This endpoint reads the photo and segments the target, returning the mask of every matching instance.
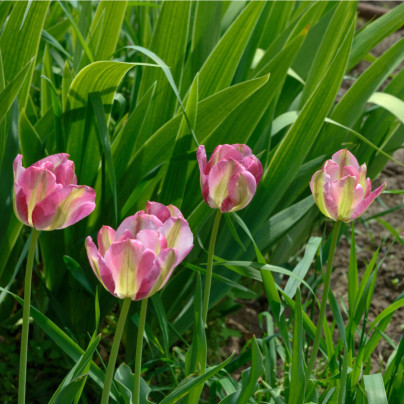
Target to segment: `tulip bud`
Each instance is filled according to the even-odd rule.
[[[98,249],[89,235],[85,241],[88,258],[91,266],[98,279],[110,293],[120,298],[130,297],[133,301],[147,298],[155,293],[165,285],[175,267],[180,264],[193,247],[193,235],[187,222],[177,207],[171,205],[166,206],[156,202],[148,202],[145,210],[140,211],[124,220],[116,231],[108,226],[103,226],[98,233]]]
[[[87,186],[78,186],[74,168],[74,163],[68,159],[68,154],[60,153],[45,158],[35,163],[26,169],[22,165],[22,155],[17,155],[13,163],[14,175],[14,210],[17,217],[21,222],[38,230],[50,230],[61,229],[72,225],[90,214],[95,209],[95,191]]]
[[[344,149],[334,154],[331,160],[327,160],[323,165],[321,169],[314,174],[310,183],[310,187],[315,201],[321,212],[326,216],[336,221],[349,222],[362,215],[377,197],[381,194],[386,184],[384,183],[378,188],[371,193],[371,181],[366,176],[367,167],[364,163],[361,167],[354,156],[348,150]]]
[[[205,201],[210,207],[221,210],[221,212],[233,212],[242,209],[248,205],[255,193],[257,185],[262,177],[262,166],[260,162],[248,146],[241,144],[230,145],[226,144],[217,146],[208,163],[204,145],[199,146],[197,152],[197,158],[199,165],[201,181],[202,194]]]

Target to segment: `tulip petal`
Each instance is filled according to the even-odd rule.
[[[33,225],[36,229],[49,230],[61,229],[74,224],[90,214],[95,209],[95,192],[92,188],[85,186],[70,185],[66,187],[58,189],[50,194],[37,205],[33,211],[32,216]]]
[[[250,147],[244,144],[233,144],[231,146],[241,153],[243,157],[253,156],[252,155],[252,151]]]
[[[33,211],[37,204],[38,204],[54,191],[62,189],[62,186],[57,184],[55,175],[50,171],[31,166],[19,176],[19,178],[15,183],[16,187],[21,187],[26,197],[28,218],[28,222],[32,227],[33,223]]]
[[[189,253],[193,247],[193,235],[191,231],[187,221],[180,217],[176,218],[170,218],[165,222],[160,231],[167,241],[167,248],[176,248],[178,256],[177,259],[178,259],[175,265],[178,265],[185,257]]]
[[[57,165],[54,169],[54,175],[55,173],[57,183],[62,184],[63,186],[72,185],[70,184],[76,185],[77,183],[77,179],[75,173],[74,162],[70,160],[68,160],[62,164]]]
[[[335,162],[339,165],[340,169],[340,179],[342,176],[343,170],[345,166],[351,166],[355,168],[357,170],[359,170],[359,165],[357,161],[357,160],[352,153],[350,153],[347,149],[343,149],[333,154],[332,159]]]
[[[205,178],[207,173],[206,172],[206,153],[205,146],[202,145],[198,147],[198,148],[196,151],[196,159],[198,160],[199,170],[201,174],[202,182]]]
[[[23,158],[21,154],[18,154],[15,159],[13,163],[14,179],[17,182],[20,176],[25,170],[25,169],[22,165],[22,158]]]
[[[140,230],[145,229],[156,230],[160,228],[163,224],[156,216],[147,214],[143,211],[138,211],[135,215],[127,217],[121,224],[118,228],[116,232],[116,239],[119,239],[127,229],[131,232],[133,239],[136,235]]]
[[[178,251],[174,248],[168,248],[162,251],[156,258],[155,262],[155,266],[158,270],[159,275],[154,281],[154,283],[148,293],[148,296],[150,296],[158,291],[166,284],[172,273],[178,261]],[[145,291],[150,284],[150,282],[146,282],[144,286],[144,290],[142,284],[142,289]]]
[[[102,257],[104,257],[106,252],[110,246],[115,240],[115,230],[108,226],[103,225],[105,226],[102,226],[98,234],[97,239],[98,249],[99,247],[99,253],[100,253]]]
[[[356,178],[351,176],[347,176],[338,181],[339,180],[333,181],[330,185],[330,194],[332,198],[338,206],[338,220],[341,220],[345,222],[348,222],[352,220],[352,213],[356,206],[359,204],[363,197],[363,190],[361,186],[356,184]]]
[[[98,279],[103,285],[111,294],[115,294],[114,292],[115,288],[115,284],[112,273],[111,269],[108,267],[103,258],[99,253],[95,245],[90,236],[86,237],[85,245],[86,249],[88,258],[93,271]]]
[[[49,170],[53,172],[59,165],[66,163],[69,157],[69,154],[63,153],[59,153],[57,154],[51,155],[44,158],[38,161],[31,166],[32,167],[44,168]]]
[[[228,197],[225,198],[220,208],[222,212],[231,212],[239,210],[243,208],[248,205],[254,195],[256,191],[256,181],[254,177],[249,171],[244,171],[231,177],[228,186]]]
[[[183,217],[182,212],[175,206],[171,204],[166,207],[169,209],[171,217]]]
[[[152,202],[148,201],[146,205],[145,213],[156,216],[163,224],[171,215],[170,210],[164,205],[160,203],[156,202]]]
[[[329,196],[328,188],[329,184],[328,182],[329,178],[327,174],[322,170],[318,170],[313,176],[310,183],[310,187],[315,201],[320,211],[326,216],[334,220],[337,220],[337,215],[338,209],[336,204]]]
[[[30,226],[30,223],[28,221],[28,208],[26,196],[24,190],[20,187],[14,185],[14,190],[13,205],[15,214],[20,221],[26,225]]]
[[[141,244],[138,240],[128,239],[123,241],[113,243],[107,251],[105,255],[105,262],[110,267],[115,284],[115,288],[114,293],[120,298],[130,297],[136,295],[140,285],[136,275],[137,270],[138,272],[143,249]]]
[[[142,257],[142,263],[139,267],[139,270],[137,274],[138,283],[140,285],[135,295],[132,296],[132,300],[141,300],[152,295],[152,290],[158,281],[161,271],[158,265],[156,265],[156,257],[154,253],[150,250],[144,250]]]
[[[217,208],[220,208],[224,200],[228,195],[228,187],[230,178],[240,173],[241,172],[245,171],[244,167],[234,160],[226,160],[220,161],[210,170],[208,177],[209,189],[209,196],[213,201]]]
[[[153,230],[143,229],[136,235],[136,239],[142,243],[144,249],[148,249],[153,251],[157,256],[161,249],[167,248],[167,242],[164,236],[160,232]]]
[[[371,193],[356,206],[355,211],[354,211],[352,216],[352,220],[362,215],[369,207],[373,202],[382,192],[386,185],[385,181],[383,184]]]
[[[243,158],[243,154],[238,150],[231,145],[226,144],[224,145],[220,145],[216,147],[209,160],[206,166],[205,171],[207,173],[216,165],[221,161],[225,161],[230,159],[235,161],[242,162]],[[246,146],[250,151],[251,155],[251,150]]]
[[[340,177],[339,172],[340,174],[339,165],[332,160],[328,160],[323,164],[322,169],[329,177],[331,182],[332,181],[339,179]]]
[[[263,170],[261,162],[253,155],[244,158],[243,163],[243,164],[247,171],[249,171],[255,178],[256,183],[257,185],[262,177],[263,171]]]

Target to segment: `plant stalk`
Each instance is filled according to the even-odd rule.
[[[213,259],[215,244],[221,217],[222,215],[220,209],[217,209],[212,229],[208,251],[208,257],[206,273],[204,292],[203,300],[202,313],[202,317],[205,328],[207,327],[207,315],[209,307],[209,303],[211,284],[213,268]]]
[[[112,383],[115,366],[120,344],[121,339],[124,327],[131,302],[131,298],[124,298],[123,303],[112,345],[111,351],[108,362],[101,401],[101,404],[107,404],[109,400],[109,396]]]
[[[323,325],[328,298],[333,261],[335,251],[337,243],[341,222],[337,221],[334,226],[330,247],[325,276],[324,279],[324,286],[317,327],[311,355],[306,372],[306,382],[310,379],[313,368],[316,360],[321,338],[322,335]]]
[[[141,305],[139,323],[137,339],[136,348],[135,368],[134,383],[134,387],[133,404],[140,404],[140,386],[141,372],[142,354],[143,338],[145,326],[148,298],[142,300]]]
[[[18,398],[18,404],[25,404],[26,386],[27,360],[28,341],[29,333],[29,318],[30,312],[31,288],[33,265],[36,246],[39,234],[39,231],[34,228],[32,230],[28,254],[24,287],[24,297],[23,316],[22,329],[20,353],[19,375]]]

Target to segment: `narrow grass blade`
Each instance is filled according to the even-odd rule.
[[[30,2],[20,1],[15,3],[6,23],[0,39],[0,47],[3,59],[4,75],[6,82],[12,81],[17,74],[33,58],[33,62],[28,70],[27,77],[22,87],[18,97],[20,108],[24,108],[27,102],[33,73],[33,69],[37,55],[41,36],[41,32],[44,25],[46,15],[49,7],[50,1],[46,1]]]
[[[168,404],[174,402],[183,397],[194,387],[208,380],[226,366],[233,358],[234,354],[230,355],[225,361],[218,365],[207,369],[205,373],[199,376],[186,379],[172,392],[161,401],[160,404]]]
[[[33,60],[30,60],[18,73],[6,87],[1,91],[0,96],[0,122],[3,120],[10,108],[14,100],[17,96],[20,90],[21,89],[29,71],[32,65]]]
[[[102,152],[105,157],[105,161],[108,178],[110,183],[113,201],[115,224],[116,227],[118,223],[118,212],[117,191],[117,187],[115,171],[114,165],[112,157],[110,141],[107,124],[104,111],[104,107],[102,101],[101,95],[98,93],[90,93],[89,96],[90,101],[94,110],[96,120],[97,124],[97,132],[99,136],[100,142],[102,146]]]
[[[301,301],[300,290],[296,289],[296,303],[294,313],[294,325],[293,344],[292,353],[291,376],[290,384],[293,386],[290,390],[288,404],[303,404],[304,400],[305,385],[306,383],[305,379],[304,358],[304,343],[303,320]]]

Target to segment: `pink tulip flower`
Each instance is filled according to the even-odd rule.
[[[167,282],[174,268],[181,263],[193,247],[193,235],[187,222],[184,218],[179,209],[172,205],[166,206],[156,202],[147,202],[146,209],[138,212],[124,220],[116,231],[108,226],[103,226],[100,230],[97,237],[98,249],[89,235],[86,240],[86,248],[91,267],[99,280],[108,291],[119,298],[129,297],[133,300],[145,299],[160,290]]]
[[[197,148],[197,158],[199,165],[201,182],[202,194],[205,201],[210,207],[221,210],[221,212],[233,212],[242,209],[248,205],[255,193],[257,185],[261,179],[263,170],[260,162],[248,146],[241,144],[230,145],[226,144],[217,146],[207,163],[205,147],[202,145]]]
[[[354,156],[348,150],[344,149],[334,154],[331,160],[327,160],[323,165],[321,169],[314,174],[310,183],[310,187],[315,201],[321,212],[326,216],[336,221],[349,222],[362,215],[372,203],[382,192],[386,184],[384,183],[378,188],[371,193],[371,181],[366,176],[367,167],[364,163],[361,167]]]
[[[21,222],[38,230],[50,230],[61,229],[72,225],[90,214],[95,209],[95,191],[87,186],[78,186],[73,161],[68,160],[69,154],[61,153],[49,156],[35,163],[26,169],[22,165],[22,155],[17,155],[13,163],[14,175],[14,210],[17,217]]]

